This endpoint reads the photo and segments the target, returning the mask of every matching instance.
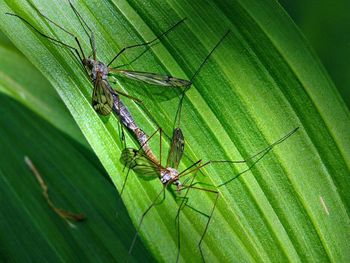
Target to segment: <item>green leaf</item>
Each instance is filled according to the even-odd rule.
[[[347,262],[350,258],[347,242],[349,238],[349,182],[350,128],[349,113],[325,71],[290,19],[275,1],[229,1],[222,0],[210,3],[201,1],[117,1],[82,1],[76,4],[77,9],[96,34],[98,58],[108,63],[122,47],[150,40],[184,17],[189,19],[150,50],[144,49],[129,52],[120,60],[120,64],[131,62],[146,50],[128,69],[170,74],[177,77],[190,79],[197,67],[228,28],[232,32],[210,59],[187,94],[183,111],[182,127],[186,142],[185,154],[194,160],[241,159],[251,156],[297,126],[301,127],[298,133],[274,149],[247,174],[219,189],[220,197],[202,247],[205,259],[209,262],[218,261],[324,261]],[[125,175],[118,160],[121,152],[121,146],[116,117],[100,118],[90,106],[92,87],[81,66],[70,52],[51,43],[36,33],[20,20],[7,16],[0,16],[1,28],[15,44],[48,79],[52,83],[115,184],[120,189]],[[8,1],[0,3],[1,13],[14,12],[23,16],[44,32],[74,45],[73,39],[51,25],[36,13],[34,6],[78,36],[88,54],[88,40],[68,4],[57,2],[36,1],[31,5],[24,1]],[[140,233],[145,243],[159,261],[175,261],[177,248],[175,221],[178,205],[168,193],[165,202],[156,206],[145,218]],[[116,87],[142,99],[162,127],[170,135],[178,100],[174,94],[168,94],[161,89],[121,79]],[[161,188],[159,181],[145,182],[134,175],[129,180],[122,198],[133,221],[136,225]],[[202,235],[207,217],[186,206],[181,212],[181,260],[200,261],[200,256],[197,245]],[[213,165],[205,170],[206,176],[198,175],[198,180],[217,185],[246,169],[245,165]],[[191,190],[188,205],[206,214],[210,213],[215,198],[211,193]],[[140,125],[149,135],[155,128],[140,109],[129,102],[130,109]],[[191,164],[190,160],[185,160],[179,170]]]
[[[0,98],[1,105],[0,114],[1,135],[0,146],[2,155],[0,159],[0,187],[1,195],[0,204],[1,208],[0,217],[0,239],[2,246],[0,253],[1,261],[14,262],[47,261],[51,262],[74,261],[81,260],[89,262],[98,262],[115,261],[122,257],[127,257],[131,236],[135,231],[125,209],[118,200],[118,196],[113,185],[92,153],[17,102],[2,94]],[[57,215],[48,205],[42,195],[42,190],[34,176],[24,161],[25,155],[30,158],[46,183],[51,200],[59,208],[77,213],[83,213],[87,219],[82,222],[69,224]],[[133,256],[133,261],[137,263],[141,260],[152,261],[144,247],[138,246],[137,251]]]
[[[0,66],[0,91],[18,101],[62,131],[84,146],[89,147],[76,124],[72,119],[68,111],[60,99],[57,93],[48,81],[25,57],[8,42],[2,39],[0,47],[0,55],[2,59]]]
[[[135,231],[125,209],[118,200],[113,184],[108,179],[106,174],[84,139],[80,131],[49,83],[11,44],[0,31],[0,52],[3,58],[0,62],[0,91],[5,94],[0,94],[0,127],[0,146],[1,152],[0,165],[1,195],[0,204],[2,209],[0,213],[0,238],[2,246],[0,253],[1,261],[19,262],[45,260],[50,262],[63,261],[75,261],[79,258],[91,261],[104,261],[117,260],[122,255],[127,256],[131,237]],[[29,156],[37,167],[48,187],[50,198],[59,208],[84,213],[87,219],[84,223],[67,224],[51,210],[43,197],[38,183],[24,162],[24,156]],[[138,246],[133,256],[134,261],[152,261],[143,246]],[[28,108],[41,115],[44,119],[31,112]],[[10,95],[16,102],[5,95]],[[41,98],[42,93],[48,96]]]

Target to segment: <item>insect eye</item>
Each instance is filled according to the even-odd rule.
[[[91,60],[84,58],[82,62],[85,67],[90,70],[92,70],[93,66],[93,64]]]

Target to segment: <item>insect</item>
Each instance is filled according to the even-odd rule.
[[[184,153],[184,149],[185,143],[183,134],[181,128],[176,127],[173,132],[171,147],[168,157],[166,165],[162,167],[162,157],[158,160],[156,156],[148,145],[148,141],[158,132],[160,133],[160,154],[162,150],[162,129],[158,128],[141,146],[138,150],[130,148],[125,148],[122,153],[121,157],[121,161],[128,169],[122,188],[120,192],[120,196],[122,195],[129,175],[130,169],[132,169],[140,176],[146,179],[158,177],[163,185],[162,189],[149,207],[142,216],[138,228],[140,228],[143,220],[146,215],[155,204],[161,195],[163,194],[163,201],[165,198],[165,190],[172,185],[176,186],[178,192],[191,188],[183,184],[179,180],[180,176],[184,176],[195,171],[189,171],[201,162],[197,162],[181,173],[178,172],[178,167]],[[219,41],[207,56],[196,71],[190,81],[192,83],[195,78],[216,48],[217,48],[227,35],[229,32],[228,30],[226,33]],[[190,186],[192,188],[215,193],[218,197],[218,193],[219,192],[198,187]],[[130,255],[138,235],[138,231],[134,237],[129,252]],[[179,220],[180,216],[180,209],[185,205],[184,201],[179,208],[176,220]],[[178,227],[178,235],[179,237],[180,230],[179,223],[177,223]],[[178,250],[177,261],[179,257],[180,248]],[[207,224],[209,224],[211,216],[210,216]],[[180,118],[177,113],[176,118]],[[178,243],[180,247],[180,237]],[[186,88],[183,92],[187,92]],[[144,148],[146,144],[148,148]],[[186,196],[184,196],[184,200],[186,200]],[[178,124],[181,123],[179,119]],[[201,253],[202,255],[201,246],[200,248]],[[205,233],[203,235],[204,238]]]
[[[94,33],[74,6],[70,0],[68,0],[70,6],[80,23],[89,39],[92,54],[92,58],[86,56],[78,38],[72,33],[68,31],[46,16],[37,10],[40,15],[51,24],[74,38],[77,47],[72,46],[59,40],[49,36],[43,33],[24,18],[16,14],[6,13],[8,15],[14,16],[20,19],[31,27],[34,31],[56,44],[69,49],[82,65],[85,71],[89,77],[93,85],[92,104],[95,111],[104,116],[108,115],[113,111],[117,116],[122,124],[133,132],[140,144],[144,144],[147,139],[146,135],[136,124],[130,112],[120,99],[119,95],[125,96],[133,100],[140,105],[143,102],[122,92],[113,89],[108,79],[111,74],[123,75],[128,78],[144,82],[150,84],[166,87],[186,87],[192,84],[189,81],[165,75],[138,71],[134,71],[110,67],[111,64],[127,50],[138,47],[150,45],[165,35],[185,20],[184,18],[157,37],[149,42],[127,46],[120,50],[108,64],[103,63],[97,59],[95,38]],[[142,107],[150,117],[151,116],[145,107]],[[155,120],[151,117],[153,121]]]
[[[160,135],[159,154],[160,152],[159,160],[155,155],[150,148],[146,151],[142,144],[139,149],[127,148],[124,149],[121,156],[121,161],[128,169],[126,175],[120,194],[121,196],[124,190],[129,174],[132,169],[138,176],[147,180],[158,178],[163,186],[150,205],[142,215],[129,251],[131,253],[142,225],[144,219],[149,212],[157,203],[161,203],[165,198],[165,189],[173,190],[172,186],[174,186],[178,193],[185,192],[177,212],[176,219],[176,229],[178,240],[178,245],[177,260],[178,262],[180,251],[180,216],[182,208],[187,205],[189,189],[193,189],[214,194],[215,196],[213,205],[208,215],[206,215],[208,219],[198,245],[201,257],[204,261],[204,256],[201,245],[207,231],[219,197],[219,192],[215,189],[211,189],[197,186],[201,182],[195,182],[197,172],[206,166],[217,163],[226,163],[230,164],[237,163],[245,163],[249,160],[262,155],[253,165],[257,162],[275,146],[293,134],[297,129],[294,130],[282,138],[251,157],[241,161],[221,160],[212,160],[205,162],[199,160],[180,172],[178,167],[184,153],[185,141],[183,133],[180,127],[181,109],[185,92],[190,88],[186,88],[182,94],[177,111],[175,122],[176,124],[171,141],[171,147],[169,151],[168,157],[165,165],[162,164],[162,129],[160,128],[149,137],[147,142],[153,138],[158,131]],[[194,75],[195,77],[203,65],[212,53],[221,42],[227,34],[222,38],[209,54]],[[253,166],[228,181],[222,184],[222,186],[237,178]],[[192,178],[182,183],[182,179],[191,174],[193,174]]]
[[[177,192],[186,191],[179,206],[176,217],[177,236],[180,237],[180,213],[183,207],[187,205],[187,200],[188,190],[193,189],[213,193],[215,197],[211,212],[207,215],[208,219],[198,245],[202,259],[204,260],[204,255],[201,246],[209,226],[210,221],[213,215],[219,196],[219,191],[211,189],[195,186],[201,182],[195,182],[196,173],[206,166],[213,164],[224,163],[233,164],[246,163],[254,158],[259,157],[245,170],[216,187],[217,188],[221,187],[231,182],[249,170],[277,145],[281,143],[296,132],[299,128],[294,129],[284,136],[258,153],[244,160],[232,161],[234,160],[210,160],[206,162],[199,160],[194,163],[182,171],[178,171],[178,167],[184,152],[185,142],[183,134],[181,129],[178,127],[174,129],[170,150],[166,163],[163,167],[161,156],[159,160],[155,158],[153,153],[144,151],[142,145],[139,149],[125,148],[122,153],[121,161],[129,168],[123,186],[124,187],[131,168],[138,176],[147,180],[154,178],[158,178],[162,184],[162,189],[156,196],[151,204],[142,215],[138,225],[136,233],[129,251],[131,253],[143,221],[145,217],[148,213],[157,203],[161,203],[165,198],[165,189],[169,189],[173,184],[176,188]],[[194,174],[189,183],[183,183],[180,181],[190,174]],[[178,238],[178,245],[177,260],[179,259],[180,247],[180,238]],[[160,133],[160,141],[161,139],[162,129],[155,131]],[[160,143],[159,153],[163,151]],[[151,139],[155,133],[148,138]],[[160,202],[161,195],[163,196]]]

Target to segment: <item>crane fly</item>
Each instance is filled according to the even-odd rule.
[[[128,169],[120,193],[120,197],[124,190],[131,169],[140,177],[146,180],[159,179],[163,187],[158,193],[149,207],[144,212],[141,217],[133,240],[128,253],[131,254],[143,222],[145,217],[149,212],[157,203],[161,203],[165,198],[165,189],[172,189],[173,185],[178,193],[185,192],[176,214],[175,223],[176,221],[177,244],[178,248],[176,262],[179,258],[181,245],[180,238],[180,215],[182,208],[186,206],[196,211],[199,211],[187,205],[189,189],[192,189],[214,194],[215,196],[213,205],[208,214],[203,213],[208,219],[205,225],[204,230],[198,243],[198,246],[202,260],[205,261],[203,251],[201,246],[207,231],[219,198],[219,193],[218,188],[224,186],[248,171],[277,145],[281,143],[295,133],[300,128],[298,127],[292,130],[281,138],[257,153],[243,160],[210,160],[205,162],[201,159],[193,163],[188,167],[182,171],[177,170],[184,154],[185,144],[185,139],[182,131],[180,127],[181,111],[184,97],[190,86],[188,86],[182,93],[176,113],[175,122],[176,127],[174,128],[167,160],[165,165],[162,164],[162,129],[158,128],[145,142],[145,146],[159,131],[160,138],[159,145],[159,151],[160,155],[158,159],[149,146],[146,150],[143,144],[139,149],[129,148],[124,149],[121,156],[121,161]],[[198,171],[209,165],[222,163],[231,164],[249,163],[247,162],[253,159],[253,163],[249,165],[247,169],[219,185],[215,186],[216,190],[197,186],[202,182],[194,182]],[[204,60],[191,79],[191,83],[198,74],[200,70],[213,52],[223,40],[229,32],[229,30],[220,40]],[[190,175],[194,175],[186,181],[182,182],[183,178]]]
[[[125,188],[126,183],[131,169],[141,177],[147,180],[153,179],[158,177],[163,185],[163,189],[159,193],[150,206],[143,214],[139,223],[138,229],[140,228],[144,218],[146,215],[156,203],[160,196],[163,194],[163,201],[165,198],[165,189],[169,188],[171,185],[175,185],[179,193],[187,188],[186,195],[190,187],[196,189],[214,193],[218,196],[218,192],[213,190],[197,187],[193,185],[186,185],[180,182],[180,177],[195,172],[195,170],[191,171],[192,168],[201,163],[201,161],[197,162],[182,172],[178,172],[178,167],[184,153],[185,142],[181,127],[176,127],[173,131],[172,141],[166,164],[164,167],[162,164],[162,159],[161,154],[159,160],[148,145],[148,141],[158,132],[160,133],[160,154],[162,151],[162,129],[158,128],[140,147],[138,150],[131,148],[125,148],[122,153],[121,157],[121,161],[128,169],[120,194],[121,197]],[[216,48],[217,48],[230,31],[227,31],[210,52],[198,68],[194,74],[190,81],[192,83],[202,68]],[[177,259],[178,261],[180,250],[180,228],[179,224],[180,214],[180,209],[185,205],[185,201],[183,201],[179,208],[176,220],[178,228],[178,250]],[[137,231],[130,247],[129,254],[131,254],[139,232]],[[210,215],[206,228],[208,227],[211,217]],[[200,245],[199,247],[201,252],[202,257],[204,259]],[[210,213],[214,212],[215,205]],[[176,118],[180,118],[177,113]],[[193,182],[195,175],[192,180]],[[204,232],[202,238],[205,234]]]
[[[177,254],[176,261],[179,261],[180,249],[181,245],[180,238],[180,214],[183,207],[187,206],[196,211],[199,211],[187,205],[189,189],[193,189],[214,194],[215,196],[213,205],[209,213],[205,215],[208,219],[203,232],[199,241],[198,246],[202,260],[205,261],[203,251],[201,246],[213,215],[219,196],[219,191],[212,189],[197,186],[201,182],[194,182],[198,171],[211,164],[225,163],[229,164],[246,163],[250,160],[257,158],[248,168],[229,180],[215,187],[216,189],[225,185],[237,178],[249,170],[260,160],[277,145],[284,141],[298,130],[297,127],[284,136],[261,151],[250,157],[244,160],[237,161],[227,160],[211,160],[204,162],[201,160],[194,162],[187,168],[180,172],[178,169],[180,162],[184,153],[185,141],[183,133],[180,127],[181,110],[185,94],[190,87],[186,87],[181,96],[176,114],[175,121],[176,126],[173,131],[173,135],[171,141],[171,147],[169,151],[168,157],[165,165],[162,164],[162,129],[158,128],[147,140],[146,144],[158,131],[160,135],[159,151],[160,155],[158,159],[149,147],[145,149],[142,144],[139,149],[127,148],[124,149],[121,156],[121,162],[128,168],[125,179],[120,192],[120,196],[122,195],[131,169],[140,177],[146,180],[150,180],[158,178],[163,186],[160,192],[156,196],[151,204],[141,216],[135,235],[129,250],[130,255],[140,231],[143,220],[150,210],[158,203],[165,199],[165,189],[170,189],[174,186],[178,193],[185,192],[177,212],[175,220],[176,224],[177,242],[178,249]],[[228,31],[212,50],[191,79],[191,83],[194,78],[212,53],[228,34]],[[192,178],[188,178],[187,183],[181,183],[183,178],[193,174]]]
[[[165,198],[165,189],[169,189],[173,184],[176,188],[177,192],[186,191],[179,206],[176,217],[176,221],[178,241],[178,247],[177,260],[178,262],[180,251],[180,213],[183,207],[187,205],[188,198],[187,197],[189,189],[193,189],[203,191],[215,194],[214,204],[209,214],[207,215],[208,219],[198,245],[202,259],[204,260],[204,255],[201,246],[207,231],[219,197],[219,191],[207,188],[198,187],[199,182],[194,182],[197,172],[203,168],[211,164],[225,163],[230,164],[237,164],[246,163],[252,159],[257,158],[248,168],[237,175],[216,187],[217,188],[224,186],[240,176],[249,170],[277,145],[281,143],[295,133],[300,128],[297,127],[270,145],[247,159],[234,161],[235,160],[210,160],[204,163],[202,159],[197,161],[182,171],[178,171],[178,167],[184,152],[185,144],[185,140],[181,128],[178,127],[174,129],[171,145],[166,164],[167,165],[163,166],[161,156],[159,160],[155,157],[153,153],[149,151],[145,151],[142,146],[138,149],[128,148],[124,149],[121,156],[121,161],[128,168],[126,180],[131,169],[140,177],[147,180],[158,178],[163,186],[162,190],[157,194],[152,203],[145,211],[142,215],[138,225],[137,230],[130,248],[129,253],[131,253],[143,221],[147,213],[159,202],[158,199],[163,195],[161,203]],[[194,174],[189,184],[183,183],[180,180],[191,174]],[[160,132],[160,142],[162,131],[160,128],[148,138],[150,139],[154,136],[156,132]],[[161,142],[159,152],[162,153],[162,145]],[[125,188],[125,179],[123,186]]]
[[[148,144],[149,139],[147,135],[140,129],[139,128],[139,133],[137,136],[139,139],[140,144],[145,154],[147,155],[148,159],[155,163],[159,163],[156,157],[151,148]],[[221,38],[207,55],[195,72],[189,82],[189,83],[193,83],[195,79],[198,75],[200,71],[208,60],[212,54],[222,42],[230,32],[229,29]],[[183,91],[179,106],[176,112],[176,116],[175,121],[176,123],[176,119],[181,118],[180,114],[180,110],[185,92],[189,89],[190,86],[187,86],[185,90]],[[139,127],[135,126],[134,128],[134,122],[130,121],[127,120],[132,118],[130,114],[129,118],[127,118],[123,122],[127,127],[130,126],[129,129],[136,129]],[[122,195],[128,178],[128,172],[127,175],[124,181],[122,188],[120,192],[120,199]],[[180,158],[177,158],[180,160],[182,156],[183,152],[182,151]],[[158,128],[158,132],[162,129]],[[175,148],[175,152],[179,152],[176,150]],[[180,129],[181,135],[182,133]],[[117,104],[116,101],[115,104]],[[179,127],[179,122],[178,125]]]
[[[79,38],[37,10],[40,16],[54,26],[67,34],[75,40],[77,46],[75,47],[48,35],[41,31],[24,18],[16,14],[10,13],[5,13],[18,18],[27,24],[38,34],[55,44],[69,49],[77,60],[82,64],[83,68],[93,85],[92,102],[92,106],[97,113],[104,116],[108,115],[113,111],[117,116],[122,124],[133,132],[140,144],[144,144],[147,139],[147,135],[138,127],[129,111],[120,99],[119,95],[125,96],[133,100],[141,106],[143,106],[142,101],[119,91],[113,89],[108,79],[110,75],[121,75],[131,79],[154,85],[165,87],[186,87],[191,85],[190,81],[170,76],[153,73],[115,68],[109,66],[127,50],[138,47],[150,45],[168,33],[177,26],[182,23],[185,19],[179,21],[157,37],[150,41],[125,47],[118,52],[108,64],[103,63],[97,59],[95,38],[94,33],[74,6],[70,0],[68,0],[70,6],[89,39],[92,54],[92,58],[86,56],[80,42]],[[149,117],[157,124],[147,109],[143,107]]]

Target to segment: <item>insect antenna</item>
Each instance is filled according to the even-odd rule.
[[[139,47],[149,45],[153,43],[168,33],[177,26],[183,22],[187,18],[183,18],[183,19],[179,21],[164,32],[152,40],[144,43],[138,44],[133,45],[122,48],[116,55],[107,65],[108,66],[110,66],[114,61],[115,60],[123,53],[127,50],[130,49],[137,47]]]

